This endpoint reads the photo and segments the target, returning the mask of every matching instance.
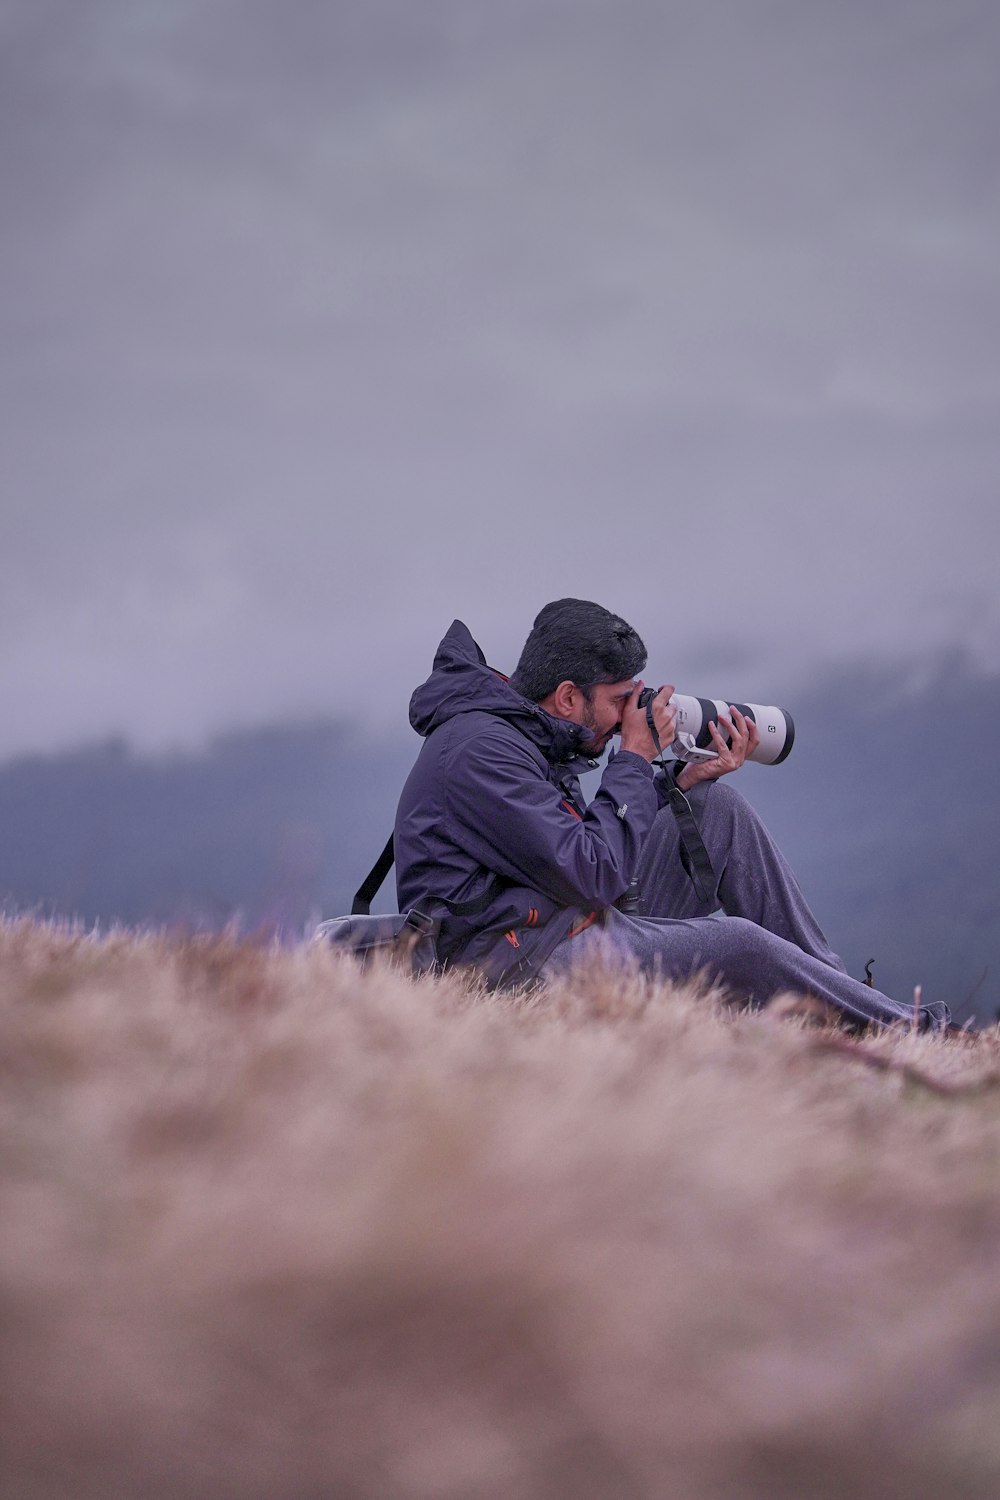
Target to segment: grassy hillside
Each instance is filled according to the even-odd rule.
[[[374,1500],[617,1500],[994,1495],[1000,1485],[1000,1193],[1000,1041],[994,1031],[967,1041],[889,1035],[856,1043],[791,1022],[727,1011],[720,997],[592,972],[521,998],[488,996],[456,978],[415,983],[392,969],[368,974],[322,950],[265,951],[225,939],[95,938],[21,920],[0,927],[2,1381],[6,1431],[0,1492],[13,1498],[370,1497]]]

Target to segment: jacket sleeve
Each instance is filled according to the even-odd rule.
[[[562,799],[559,789],[548,780],[527,741],[516,731],[500,726],[462,741],[448,759],[446,803],[450,836],[484,867],[546,895],[561,904],[606,908],[626,891],[637,869],[640,849],[659,807],[649,764],[636,754],[619,752],[606,768],[598,791],[583,818]]]

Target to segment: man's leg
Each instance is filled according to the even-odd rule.
[[[542,971],[542,978],[551,978],[573,966],[602,959],[617,963],[624,960],[653,975],[680,980],[703,974],[712,982],[719,981],[736,997],[759,1008],[783,991],[814,995],[835,1007],[852,1024],[911,1022],[913,1009],[882,994],[749,920],[729,916],[672,920],[627,917],[612,908],[604,913],[602,922],[560,943]],[[947,1007],[937,1004],[922,1007],[921,1026],[925,1029],[942,1029],[949,1019]]]
[[[719,898],[723,911],[729,916],[745,918],[840,972],[846,972],[841,959],[834,953],[805,900],[795,876],[759,816],[742,795],[725,782],[701,782],[687,794],[719,882]],[[647,915],[658,919],[707,916],[709,909],[701,903],[681,862],[679,830],[673,812],[667,807],[658,814],[643,849],[638,877]]]

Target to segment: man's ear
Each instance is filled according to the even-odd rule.
[[[565,680],[558,684],[551,695],[556,715],[563,718],[576,719],[578,710],[578,698],[579,690],[574,682]]]

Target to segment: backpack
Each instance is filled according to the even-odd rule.
[[[313,940],[351,953],[360,959],[363,967],[370,958],[380,955],[407,963],[415,974],[432,971],[438,964],[435,942],[441,921],[414,908],[406,914],[371,915],[367,912],[358,912],[324,921],[316,928]]]
[[[350,915],[323,921],[314,932],[313,941],[328,944],[352,953],[364,963],[375,954],[404,959],[416,975],[440,968],[448,956],[437,953],[437,941],[443,919],[448,916],[472,916],[486,909],[504,884],[498,876],[479,897],[462,903],[436,898],[424,903],[428,910],[414,908],[404,914],[370,915],[370,905],[394,862],[394,836],[390,835],[384,848],[355,895]]]

